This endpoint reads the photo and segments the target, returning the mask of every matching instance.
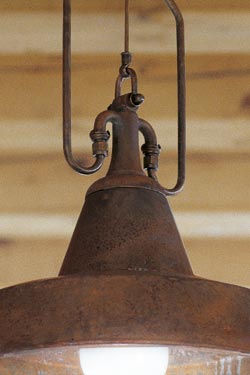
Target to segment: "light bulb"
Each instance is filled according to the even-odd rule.
[[[158,346],[122,346],[118,347],[103,347],[81,348],[79,351],[81,368],[84,375],[161,375],[165,375],[167,370],[169,354],[168,347]]]

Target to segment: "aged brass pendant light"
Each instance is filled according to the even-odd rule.
[[[107,176],[94,183],[88,190],[85,203],[81,213],[60,272],[60,277],[32,282],[0,290],[0,375],[96,375],[100,374],[109,375],[250,375],[250,291],[245,288],[204,279],[194,276],[166,198],[179,192],[183,187],[185,176],[185,77],[184,54],[184,29],[182,16],[174,0],[164,0],[175,17],[177,30],[178,94],[178,180],[174,188],[166,189],[158,183],[156,173],[158,166],[159,147],[154,131],[149,123],[139,118],[136,113],[145,98],[137,92],[137,79],[135,71],[129,67],[131,60],[128,45],[128,0],[126,0],[126,27],[125,50],[122,54],[122,63],[116,83],[115,97],[108,109],[97,116],[91,135],[95,160],[92,166],[86,167],[75,160],[71,151],[70,70],[70,0],[64,0],[64,153],[71,167],[81,174],[90,174],[100,169],[108,152],[107,143],[110,135],[106,128],[107,123],[112,123],[113,150],[111,162]],[[139,131],[146,141],[143,146],[145,175],[140,163],[138,141]],[[131,93],[120,95],[124,79],[131,79]]]

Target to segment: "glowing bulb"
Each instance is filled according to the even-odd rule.
[[[79,350],[81,368],[84,375],[161,375],[165,375],[167,370],[169,354],[168,347],[150,346],[128,346],[122,347],[103,347],[83,348]]]

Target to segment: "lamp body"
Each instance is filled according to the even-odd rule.
[[[230,375],[250,375],[250,293],[248,289],[207,280],[194,276],[165,195],[167,190],[160,186],[154,173],[157,166],[156,157],[159,151],[155,135],[150,125],[138,117],[130,95],[116,97],[109,109],[97,117],[93,135],[96,141],[95,153],[105,153],[103,135],[107,140],[106,123],[111,120],[113,127],[113,147],[112,160],[107,176],[94,184],[89,190],[58,278],[32,282],[0,290],[0,375],[122,375]],[[144,136],[149,178],[141,168],[138,145],[138,134],[140,130]]]
[[[16,351],[68,345],[81,345],[85,346],[100,345],[178,345],[236,351],[246,353],[250,353],[249,326],[249,318],[250,298],[248,289],[193,277],[170,275],[160,275],[135,271],[112,272],[80,275],[73,275],[28,283],[0,290],[0,350],[2,354]]]
[[[250,331],[250,294],[248,289],[199,278],[193,275],[184,248],[167,202],[161,192],[143,187],[133,187],[110,188],[96,191],[90,190],[78,222],[62,268],[60,277],[23,284],[0,290],[0,373],[4,375],[41,375],[67,375],[92,375],[87,360],[85,369],[82,352],[88,348],[101,348],[134,347],[150,348],[165,347],[169,352],[167,375],[179,375],[182,371],[192,375],[249,375]],[[114,241],[122,227],[124,235],[118,242]],[[104,368],[104,363],[97,358],[95,362]]]
[[[248,289],[199,278],[193,275],[181,240],[167,201],[160,191],[156,191],[156,185],[151,189],[142,188],[139,183],[138,187],[112,187],[96,191],[90,190],[75,230],[59,277],[51,279],[32,282],[0,290],[0,372],[4,375],[38,375],[41,370],[47,375],[82,374],[93,375],[91,363],[98,363],[103,370],[106,364],[99,358],[87,360],[86,349],[107,348],[153,349],[164,347],[169,353],[169,363],[166,375],[179,375],[182,371],[192,375],[249,375],[250,331],[250,294]],[[167,357],[161,366],[166,368]],[[116,369],[114,361],[112,369]]]
[[[111,179],[114,186],[88,194],[73,235],[59,275],[66,275],[79,273],[84,274],[91,272],[109,271],[113,272],[128,271],[138,271],[138,274],[147,272],[168,274],[193,275],[192,270],[187,257],[184,246],[178,231],[168,203],[164,195],[159,192],[152,190],[157,188],[157,184],[153,184],[151,189],[142,187],[118,187],[120,176]],[[133,184],[143,179],[151,181],[147,176],[133,176]],[[111,178],[107,177],[102,182],[104,186]]]
[[[89,375],[80,354],[85,348],[96,347],[167,347],[170,354],[167,375],[189,374],[194,375],[249,375],[250,331],[250,294],[248,289],[199,278],[193,275],[188,259],[169,206],[158,183],[136,168],[127,171],[125,162],[122,174],[113,168],[104,179],[96,182],[89,190],[59,276],[52,279],[36,281],[0,290],[0,373],[4,375],[41,375],[41,370],[46,375],[82,374]]]

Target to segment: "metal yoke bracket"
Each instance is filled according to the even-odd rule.
[[[93,144],[93,155],[96,160],[91,166],[86,166],[76,161],[72,153],[71,136],[71,0],[64,0],[63,45],[63,140],[65,157],[70,166],[79,173],[87,175],[97,172],[102,166],[105,158],[108,154],[108,147],[107,142],[109,138],[109,133],[106,129],[106,123],[111,122],[114,126],[119,120],[119,114],[115,111],[106,111],[97,117],[94,128],[90,134]],[[186,129],[185,90],[185,58],[184,35],[184,24],[182,15],[174,0],[163,0],[175,17],[176,24],[177,46],[178,97],[178,176],[176,184],[172,189],[164,188],[165,195],[172,196],[180,192],[183,188],[185,180]],[[145,144],[141,147],[144,154],[144,167],[147,169],[149,177],[157,180],[156,173],[158,166],[158,157],[160,150],[155,134],[150,124],[140,118],[139,130],[145,138]],[[131,110],[135,111],[145,98],[137,92],[137,79],[135,71],[129,67],[131,60],[131,55],[128,51],[122,52],[122,64],[116,84],[115,99],[121,98],[121,87],[124,80],[130,77],[131,81],[132,92],[130,95],[130,100],[132,104]],[[101,117],[103,121],[100,121]]]

